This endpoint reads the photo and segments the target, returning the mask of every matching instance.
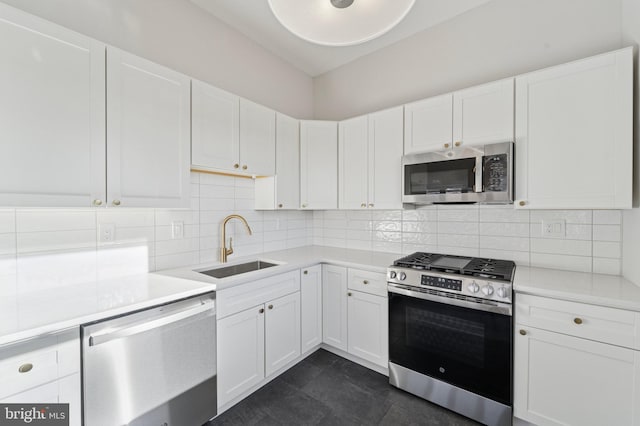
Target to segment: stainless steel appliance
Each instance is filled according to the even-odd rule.
[[[85,425],[155,425],[162,426],[201,425],[216,415],[217,408],[216,385],[216,327],[215,292],[130,314],[82,326],[83,416]]]
[[[510,261],[475,258],[418,252],[398,260],[388,270],[389,314],[389,376],[390,384],[488,425],[512,425],[512,279],[516,264]]]
[[[464,203],[508,204],[513,202],[513,142],[495,144],[407,155],[402,158],[403,203],[415,204]]]

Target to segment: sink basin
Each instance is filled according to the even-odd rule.
[[[250,262],[212,269],[204,271],[198,271],[199,273],[207,275],[216,278],[224,278],[271,267],[276,266],[276,264],[258,260]]]

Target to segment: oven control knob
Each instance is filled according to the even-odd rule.
[[[401,281],[404,281],[406,278],[406,274],[404,272],[400,272],[398,275],[398,279]]]
[[[477,293],[480,289],[479,285],[474,281],[473,281],[467,287],[469,291],[473,293]]]
[[[494,290],[492,286],[488,284],[482,288],[482,292],[487,296],[491,296],[494,292]]]
[[[395,279],[397,275],[395,271],[390,271],[389,274],[390,279]]]
[[[508,289],[504,287],[500,287],[497,291],[497,295],[502,298],[507,298],[509,294]]]

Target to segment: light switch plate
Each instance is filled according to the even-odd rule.
[[[171,223],[172,229],[172,238],[175,239],[183,239],[184,237],[184,222],[180,221],[174,221]]]
[[[115,242],[115,224],[99,224],[99,242],[104,243]]]
[[[545,238],[565,238],[566,234],[565,225],[565,220],[551,220],[547,221],[542,221],[542,236]]]

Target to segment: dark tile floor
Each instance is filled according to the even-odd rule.
[[[244,400],[209,423],[209,426],[220,425],[365,425],[423,425],[470,426],[478,423],[423,400],[389,385],[387,377],[324,350],[319,350]]]

